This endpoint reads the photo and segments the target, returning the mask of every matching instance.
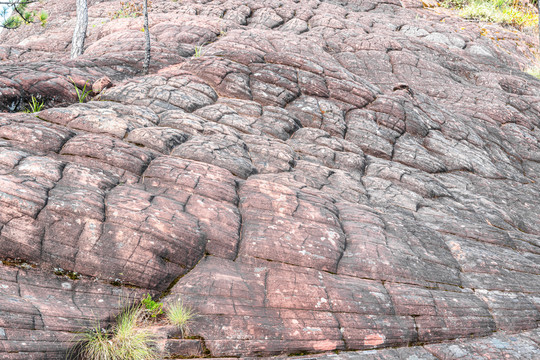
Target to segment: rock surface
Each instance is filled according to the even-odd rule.
[[[22,110],[32,96],[45,100],[47,109],[35,114],[0,112],[0,359],[63,359],[76,333],[100,321],[110,322],[125,299],[135,299],[147,293],[164,295],[165,303],[179,296],[198,313],[190,328],[191,340],[161,337],[158,345],[175,356],[245,357],[313,353],[319,359],[540,359],[540,81],[521,71],[532,57],[525,35],[497,26],[470,22],[422,8],[420,2],[391,0],[153,1],[151,10],[152,64],[150,76],[140,76],[144,48],[141,17],[113,18],[120,1],[89,1],[90,25],[85,55],[76,60],[68,60],[75,4],[47,1],[50,17],[47,27],[34,26],[1,34],[0,109],[6,111]],[[106,77],[114,84],[92,101],[78,104],[75,91]]]

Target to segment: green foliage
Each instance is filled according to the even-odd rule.
[[[189,330],[189,324],[195,315],[191,308],[184,305],[182,300],[179,297],[177,300],[167,305],[165,312],[166,316],[170,323],[177,326],[181,329],[184,334]]]
[[[82,89],[79,89],[75,82],[71,77],[70,79],[74,86],[76,92],[77,98],[79,103],[84,103],[92,91],[93,90],[89,89],[87,91],[88,81],[86,81]]]
[[[108,13],[110,20],[121,18],[135,18],[143,15],[143,4],[136,1],[120,1],[120,9],[115,12]],[[150,8],[152,3],[148,0],[148,7]]]
[[[82,334],[77,344],[69,355],[74,355],[85,360],[152,360],[158,358],[158,353],[154,346],[155,340],[153,333],[146,329],[139,327],[139,323],[144,311],[141,305],[132,305],[125,308],[117,318],[116,325],[109,329],[102,329],[98,321],[93,328]]]
[[[58,276],[64,276],[69,278],[72,280],[77,280],[81,278],[81,276],[78,272],[66,270],[63,269],[58,267],[53,269],[54,274]]]
[[[445,0],[440,3],[440,5],[443,7],[450,8],[454,8],[461,9],[468,4],[468,0]]]
[[[155,318],[163,313],[163,303],[154,301],[149,293],[147,296],[142,299],[141,302],[148,316],[152,317],[150,318]]]
[[[94,328],[90,329],[81,336],[80,343],[80,348],[77,352],[77,355],[84,359],[100,360],[111,359],[112,357],[112,345],[109,340],[110,337],[107,331],[101,327],[99,321]]]
[[[98,320],[94,326],[83,333],[79,334],[74,345],[67,354],[69,359],[88,360],[151,360],[160,358],[156,345],[155,334],[143,326],[148,323],[149,318],[154,318],[163,313],[163,303],[154,301],[149,293],[140,301],[126,306],[116,318],[115,324],[106,328],[102,328]],[[167,305],[165,312],[169,322],[181,328],[183,334],[187,333],[189,323],[195,315],[191,309],[185,306],[179,298],[178,300]],[[63,269],[55,269],[55,272],[64,273]]]
[[[49,16],[48,13],[42,10],[38,15],[38,19],[42,26],[44,27],[46,24]]]
[[[459,15],[463,18],[510,25],[520,28],[529,27],[534,27],[538,22],[538,14],[532,10],[532,6],[528,7],[520,4],[520,2],[512,0],[445,0],[441,6],[452,8],[459,9]]]
[[[28,105],[23,111],[25,113],[36,113],[42,110],[44,106],[44,101],[40,101],[35,97],[32,94],[31,99]]]
[[[10,29],[15,29],[19,27],[23,24],[23,21],[21,17],[17,15],[15,16],[11,16],[7,19],[6,19],[2,25],[3,28]]]
[[[539,67],[535,67],[527,69],[525,72],[539,79],[540,79],[540,65]]]
[[[204,43],[203,45],[197,46],[194,47],[194,52],[195,50],[193,57],[195,58],[199,58],[203,56],[204,54],[204,50],[203,52]]]
[[[0,24],[0,28],[1,27],[9,29],[14,29],[20,27],[21,25],[34,23],[37,22],[41,23],[42,27],[46,25],[48,18],[48,13],[42,10],[38,12],[37,10],[28,11],[28,5],[37,1],[35,0],[22,0],[18,1],[14,0],[11,0],[3,10],[0,16],[5,17],[11,9],[11,15]]]
[[[466,6],[460,11],[460,16],[465,18],[516,26],[520,28],[534,26],[538,20],[538,15],[530,11],[526,11],[513,6],[512,3],[507,0],[494,0],[490,1],[474,0]]]

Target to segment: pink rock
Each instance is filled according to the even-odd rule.
[[[36,24],[0,34],[0,177],[0,360],[63,360],[75,334],[96,324],[111,325],[125,297],[136,300],[146,293],[167,305],[179,298],[196,313],[186,332],[162,318],[151,326],[158,348],[171,357],[215,356],[239,358],[310,353],[309,359],[532,359],[540,359],[540,130],[540,81],[520,71],[529,66],[536,37],[492,24],[486,25],[416,9],[421,1],[401,0],[268,0],[154,0],[149,14],[152,55],[149,75],[141,74],[145,48],[142,16],[119,12],[119,1],[92,1],[85,55],[69,60],[74,2],[45,0],[42,6],[52,15],[45,28]],[[101,101],[76,102],[75,85],[91,84]],[[20,112],[33,96],[46,106],[34,115]]]
[[[98,94],[104,90],[113,86],[113,84],[110,78],[106,76],[104,76],[93,83],[92,87],[92,91],[94,94]]]

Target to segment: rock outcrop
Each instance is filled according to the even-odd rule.
[[[49,1],[50,24],[1,33],[0,57],[0,150],[0,359],[62,359],[77,333],[99,321],[107,324],[126,300],[148,293],[165,296],[164,301],[181,296],[198,314],[190,327],[190,341],[160,340],[160,345],[177,355],[231,357],[333,352],[318,358],[385,359],[536,359],[540,352],[540,80],[521,71],[532,57],[525,35],[493,25],[466,22],[450,15],[424,9],[414,1],[382,0],[255,0],[151,1],[152,68],[148,76],[141,75],[144,46],[140,17],[110,18],[121,7],[119,1],[89,1],[90,25],[85,55],[76,60],[68,60],[75,4]],[[78,104],[75,87],[89,87],[106,75],[115,86],[95,84],[99,97]],[[46,109],[34,115],[20,112],[32,96],[45,100]]]

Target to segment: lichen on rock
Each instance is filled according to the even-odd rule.
[[[68,60],[74,3],[45,1],[51,15],[45,28],[29,26],[0,36],[0,158],[0,359],[63,359],[76,334],[99,320],[106,326],[118,314],[122,299],[157,293],[166,301],[179,297],[197,314],[189,328],[189,339],[180,340],[163,329],[156,330],[159,348],[177,356],[242,357],[318,353],[308,358],[334,358],[333,350],[350,359],[540,358],[540,186],[540,80],[521,71],[530,62],[532,37],[495,25],[474,23],[421,7],[420,2],[389,0],[175,1],[153,0],[150,17],[152,60],[149,76],[141,75],[144,48],[141,17],[108,18],[120,6],[118,1],[89,2],[90,25],[85,54],[75,60]],[[49,99],[45,110],[32,114],[16,112],[30,95]],[[96,84],[92,100],[78,103],[75,87]]]

